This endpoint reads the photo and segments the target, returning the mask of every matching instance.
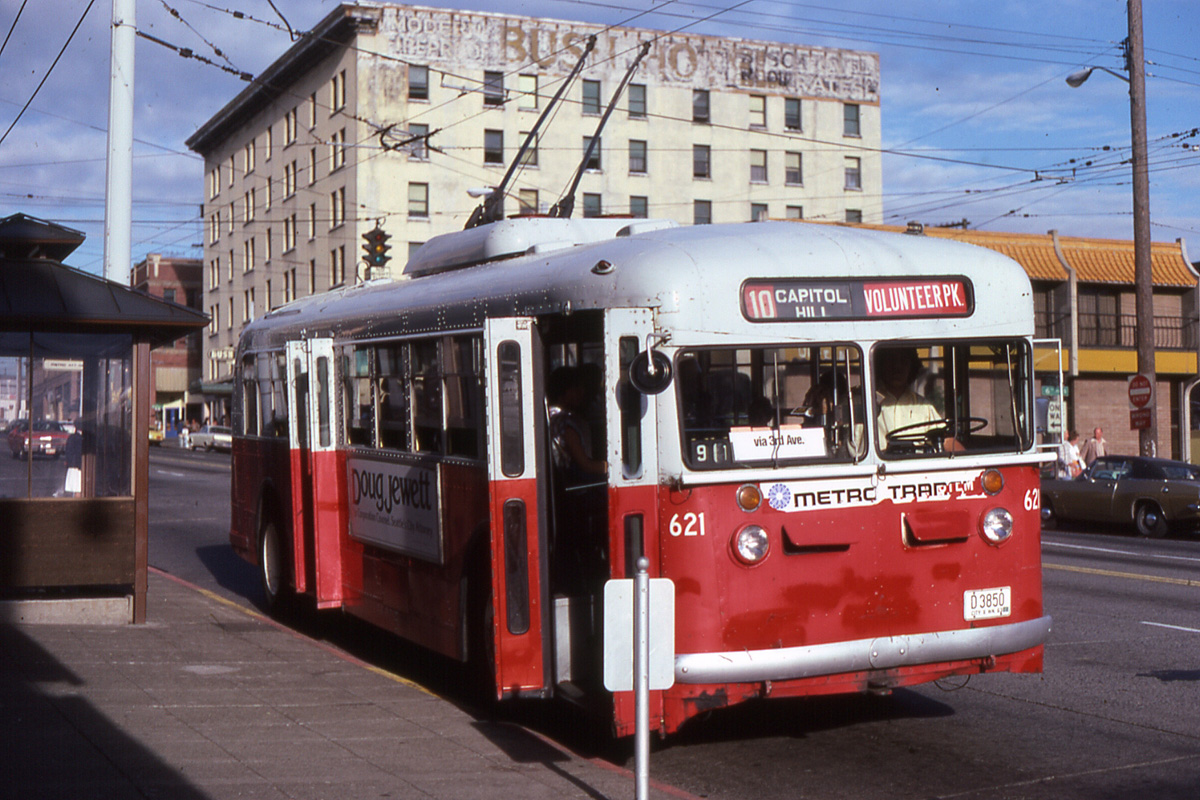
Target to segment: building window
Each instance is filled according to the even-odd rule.
[[[330,158],[331,172],[345,166],[346,141],[346,130],[343,128],[331,134],[330,143]]]
[[[800,98],[788,97],[784,99],[785,107],[785,128],[792,130],[802,130],[801,115],[801,102]]]
[[[802,154],[798,152],[785,152],[785,183],[788,185],[802,185],[803,181],[802,160]]]
[[[519,214],[527,215],[539,213],[539,194],[537,189],[520,189],[518,193],[518,208]]]
[[[284,272],[284,295],[283,299],[285,303],[293,301],[297,298],[296,273],[296,267]]]
[[[693,145],[693,177],[706,179],[711,178],[711,166],[710,159],[711,153],[709,145]]]
[[[272,156],[273,142],[273,130],[271,126],[267,126],[264,133],[265,137],[264,148],[264,158],[266,161],[270,161]]]
[[[693,200],[693,224],[700,225],[711,224],[712,220],[712,205],[710,200]]]
[[[519,87],[521,95],[519,108],[526,110],[535,110],[539,107],[538,90],[538,76],[535,74],[523,74],[519,76]]]
[[[767,125],[766,102],[766,97],[762,95],[749,95],[749,111],[750,117],[749,122],[751,127],[760,128],[765,128]]]
[[[297,185],[297,162],[294,160],[285,165],[284,172],[285,200],[295,195]]]
[[[646,118],[646,86],[643,84],[629,84],[627,89],[628,93],[628,113],[631,118]]]
[[[236,175],[235,159],[234,155],[230,155],[229,160],[229,187],[233,188]]]
[[[316,238],[316,230],[317,208],[316,203],[309,204],[308,225],[308,238],[310,242]]]
[[[209,243],[211,244],[215,243],[219,240],[220,222],[218,212],[214,212],[209,219]]]
[[[601,216],[602,212],[602,206],[601,195],[597,193],[583,193],[583,216],[586,218],[592,218]]]
[[[283,249],[285,253],[294,249],[296,245],[297,235],[297,224],[296,215],[292,214],[284,220],[284,244]]]
[[[314,184],[316,180],[317,149],[314,147],[310,149],[308,165],[308,183],[310,186]]]
[[[424,244],[424,242],[408,242],[407,252],[407,256],[410,260],[419,250]]]
[[[285,124],[285,145],[295,142],[297,135],[297,110],[294,106],[291,110],[286,113],[284,118]]]
[[[253,139],[244,146],[244,161],[245,173],[249,173],[254,171],[256,164],[256,141]]]
[[[243,243],[243,272],[251,272],[255,267],[256,256],[255,237],[247,238]]]
[[[429,71],[427,66],[417,65],[408,65],[408,98],[411,100],[428,100],[429,96]]]
[[[648,218],[648,198],[645,196],[630,196],[630,216],[637,218]]]
[[[845,157],[845,189],[850,190],[861,190],[861,159],[857,157]]]
[[[335,112],[343,108],[346,103],[346,73],[344,69],[331,79],[331,111]]]
[[[234,232],[236,212],[236,200],[231,200],[229,206],[229,213],[227,222],[228,224],[228,231],[231,235]]]
[[[255,217],[255,190],[252,188],[244,192],[244,210],[243,215],[245,224],[253,221]]]
[[[210,288],[215,288],[219,285],[220,267],[220,259],[219,256],[210,261]]]
[[[769,210],[767,204],[757,203],[752,203],[751,206],[750,221],[754,222],[765,221],[769,218]]]
[[[254,289],[250,288],[243,291],[243,323],[247,323],[253,321],[254,317]]]
[[[596,115],[600,114],[601,99],[600,92],[601,86],[600,81],[594,80],[584,80],[582,83],[582,112],[585,114],[591,114]]]
[[[694,89],[692,102],[693,108],[693,122],[708,123],[710,120],[710,94],[708,90]]]
[[[785,210],[785,218],[791,220],[799,220],[803,219],[803,210],[802,206],[798,206],[788,205]]]
[[[264,241],[264,262],[270,262],[272,258],[272,247],[273,233],[271,228],[267,228],[265,232]]]
[[[267,211],[271,210],[273,199],[273,184],[271,178],[267,177],[264,181],[264,210]]]
[[[499,106],[503,105],[505,97],[504,96],[503,73],[498,71],[485,71],[484,76],[484,84],[483,89],[485,106]]]
[[[530,132],[526,131],[521,131],[520,136],[523,147],[525,142],[528,138],[529,142],[521,158],[520,163],[523,166],[537,167],[538,163],[538,145],[536,134],[530,138]]]
[[[318,119],[318,108],[317,93],[313,92],[310,96],[309,101],[309,128],[311,129],[316,127]]]
[[[330,250],[330,284],[331,288],[345,283],[345,245]]]
[[[226,326],[228,330],[233,328],[235,312],[235,298],[231,296],[228,300],[227,305],[228,310]]]
[[[316,276],[317,272],[316,263],[316,259],[309,259],[308,280],[308,294],[313,294],[316,290]]]
[[[220,325],[220,304],[214,304],[210,306],[210,318],[209,333],[214,334],[218,332]]]
[[[847,208],[845,212],[845,221],[848,223],[862,223],[863,219],[861,209],[851,209]]]
[[[503,131],[499,130],[489,129],[484,131],[484,156],[483,160],[485,164],[504,164],[504,156]]]
[[[428,141],[429,126],[426,124],[409,124],[408,131],[412,140],[409,146],[409,159],[423,161],[428,160],[429,156]]]
[[[643,174],[647,173],[647,144],[645,140],[629,140],[629,172],[632,174]]]
[[[340,187],[330,194],[331,206],[331,228],[335,228],[345,223],[345,187]]]
[[[602,160],[601,156],[602,148],[602,140],[597,139],[593,148],[591,145],[594,137],[583,137],[583,153],[588,154],[585,169],[598,171],[602,169]],[[588,152],[590,147],[590,155]]]
[[[209,171],[209,193],[208,195],[210,200],[215,198],[219,195],[220,187],[220,167],[218,166]]]
[[[230,249],[227,254],[228,258],[227,265],[227,278],[231,283],[234,278],[235,270],[235,253],[233,249]]]
[[[426,218],[429,216],[428,195],[428,183],[414,183],[410,182],[408,185],[408,217]]]
[[[750,150],[750,181],[754,183],[766,183],[768,180],[767,165],[767,152],[764,150]]]
[[[268,312],[273,309],[272,300],[272,282],[269,278],[265,283],[265,299],[264,297],[265,310]]]
[[[844,135],[852,137],[860,137],[860,105],[847,103],[843,105],[844,111]]]

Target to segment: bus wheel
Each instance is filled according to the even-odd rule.
[[[290,571],[279,529],[273,520],[268,520],[264,525],[260,536],[259,553],[260,575],[268,612],[273,617],[281,617],[289,610],[292,598],[292,592],[289,582]]]
[[[1166,534],[1167,524],[1160,509],[1154,502],[1145,502],[1138,506],[1135,512],[1135,524],[1139,535],[1154,538],[1160,538]]]
[[[1041,525],[1042,530],[1054,530],[1057,526],[1057,518],[1053,506],[1049,500],[1043,497],[1040,513]]]

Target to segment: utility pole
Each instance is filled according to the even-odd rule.
[[[1137,371],[1148,378],[1152,387],[1156,387],[1155,342],[1151,256],[1151,245],[1143,41],[1141,0],[1128,0],[1128,34],[1126,54],[1129,85],[1132,145],[1133,214],[1134,228]],[[1158,439],[1157,406],[1150,415],[1149,427],[1139,429],[1139,449],[1142,456],[1156,456]]]
[[[105,279],[125,285],[130,285],[132,211],[132,166],[134,57],[136,33],[135,12],[136,0],[112,0],[112,9],[110,104],[109,108],[105,206],[104,249],[103,266]]]

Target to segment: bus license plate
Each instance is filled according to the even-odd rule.
[[[964,620],[968,621],[1007,617],[1011,615],[1011,587],[1003,587],[964,591]]]

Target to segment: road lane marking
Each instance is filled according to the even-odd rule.
[[[1200,587],[1200,579],[1184,579],[1150,575],[1080,567],[1049,563],[1043,563],[1043,568],[1092,575],[1123,578],[1178,585]]]
[[[187,477],[184,473],[162,470],[157,468],[156,474],[177,477]]]
[[[1043,545],[1045,546],[1113,554],[1170,560],[1175,560],[1193,562],[1200,562],[1200,557],[1175,556],[1122,550],[1092,546],[1070,544],[1044,541]]]
[[[1146,621],[1142,621],[1141,624],[1145,625],[1165,628],[1187,632],[1200,633],[1200,629],[1161,623]]]

